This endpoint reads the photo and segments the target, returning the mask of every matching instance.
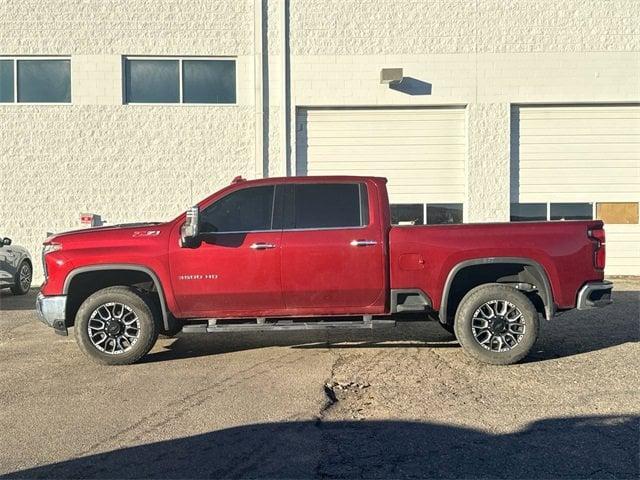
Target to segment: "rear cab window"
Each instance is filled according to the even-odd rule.
[[[301,183],[288,186],[284,201],[284,230],[356,228],[364,227],[369,224],[368,200],[367,189],[364,183]]]

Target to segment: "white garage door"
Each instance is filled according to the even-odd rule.
[[[638,221],[638,203],[640,199],[640,105],[594,105],[590,106],[563,106],[519,107],[513,109],[514,135],[519,137],[515,144],[519,146],[512,158],[518,169],[517,202],[529,206],[529,212],[536,211],[532,205],[546,205],[548,218],[553,219],[582,215],[590,209],[594,218],[601,216],[607,224],[607,275],[640,275],[640,225]]]
[[[465,109],[456,107],[436,108],[402,109],[363,108],[345,109],[298,109],[296,123],[296,175],[359,175],[387,177],[391,204],[433,205],[458,204],[461,214],[465,193],[465,158],[466,152]]]

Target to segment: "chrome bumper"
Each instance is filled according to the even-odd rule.
[[[577,302],[577,310],[584,310],[606,306],[612,303],[611,295],[613,286],[613,283],[608,281],[601,282],[591,282],[584,285],[578,293]]]
[[[66,305],[67,296],[45,296],[39,293],[36,302],[36,311],[40,320],[46,325],[55,329],[56,333],[67,335],[67,331],[65,319]]]

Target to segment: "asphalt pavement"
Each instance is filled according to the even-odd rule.
[[[601,310],[567,313],[542,325],[541,335],[531,355],[519,365],[500,367],[481,365],[466,357],[455,341],[435,323],[404,325],[394,329],[371,332],[321,332],[231,333],[202,336],[182,334],[172,339],[162,339],[141,364],[123,367],[97,366],[79,352],[72,335],[62,338],[39,322],[33,310],[35,292],[20,298],[2,290],[0,299],[0,476],[15,478],[577,478],[636,478],[640,477],[640,280],[616,280],[615,305]]]

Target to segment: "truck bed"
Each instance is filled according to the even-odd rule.
[[[529,222],[392,227],[389,234],[390,254],[390,281],[392,289],[418,288],[429,294],[435,310],[440,309],[443,291],[450,273],[461,263],[485,258],[484,263],[492,262],[499,263],[501,258],[527,258],[539,264],[547,275],[558,309],[575,308],[577,292],[586,281],[598,281],[603,279],[604,273],[593,266],[594,246],[587,232],[592,229],[602,228],[602,221],[553,221],[549,222]]]

